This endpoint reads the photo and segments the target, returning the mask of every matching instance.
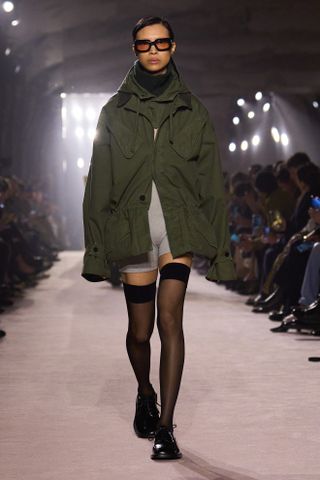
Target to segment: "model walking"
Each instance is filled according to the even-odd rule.
[[[212,260],[206,278],[211,281],[233,279],[235,274],[230,254],[228,224],[224,202],[223,183],[215,135],[206,109],[184,84],[172,58],[176,48],[173,30],[167,21],[158,17],[147,17],[139,20],[133,30],[133,51],[137,58],[116,93],[103,108],[99,118],[83,203],[85,239],[85,252],[82,276],[91,282],[110,278],[110,262],[117,262],[120,271],[128,314],[127,352],[138,383],[134,429],[137,436],[155,439],[151,459],[176,459],[182,456],[173,433],[173,414],[180,386],[184,362],[183,306],[194,252],[205,256]],[[157,407],[157,395],[150,381],[150,341],[155,321],[155,300],[157,300],[157,325],[161,342],[160,377],[161,415]],[[157,296],[156,287],[158,269],[160,276]]]

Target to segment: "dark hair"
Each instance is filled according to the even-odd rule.
[[[270,194],[278,188],[278,186],[275,175],[271,172],[266,170],[264,170],[257,175],[255,182],[255,186],[259,191],[263,193]]]
[[[157,24],[161,24],[165,27],[166,27],[169,33],[170,38],[174,41],[174,33],[168,21],[165,19],[161,17],[149,16],[145,16],[147,17],[143,17],[137,22],[132,31],[132,36],[134,41],[138,32],[138,31],[147,26]]]
[[[311,193],[318,195],[320,195],[320,171],[318,167],[312,163],[309,164],[305,165],[304,165],[297,170],[297,175],[300,181],[304,182],[310,189]]]
[[[296,153],[288,159],[286,163],[288,168],[295,168],[311,163],[310,157],[305,153],[303,152],[298,152]]]
[[[263,167],[261,164],[253,164],[249,166],[248,171],[249,175],[255,175],[264,168]]]
[[[250,180],[250,178],[248,174],[241,172],[237,172],[232,175],[230,180],[231,184],[233,187],[238,183],[245,182],[249,182]]]
[[[290,179],[291,179],[289,170],[285,167],[283,167],[276,171],[276,178],[278,182],[287,183],[289,183]]]
[[[249,182],[240,182],[236,184],[234,188],[234,195],[239,198],[243,197],[246,193],[253,192],[255,192],[253,187],[251,183]]]

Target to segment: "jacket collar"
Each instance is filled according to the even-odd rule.
[[[118,91],[118,98],[117,107],[121,108],[122,107],[126,106],[127,109],[137,112],[138,108],[138,99],[136,95],[132,92],[122,91]],[[191,92],[180,92],[175,95],[172,95],[171,100],[175,102],[176,109],[182,107],[186,107],[192,110],[191,96]]]
[[[117,106],[120,107],[126,106],[126,108],[135,111],[140,108],[140,101],[152,99],[156,102],[170,102],[174,103],[174,108],[185,107],[192,109],[191,96],[191,92],[185,84],[172,57],[170,58],[170,67],[172,75],[172,79],[168,87],[161,95],[157,96],[144,89],[137,81],[135,77],[135,68],[138,61],[137,59],[127,73],[121,84],[117,90],[118,96]]]

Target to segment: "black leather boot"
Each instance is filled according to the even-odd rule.
[[[320,297],[318,297],[313,303],[309,305],[304,307],[300,306],[300,308],[294,308],[292,312],[293,312],[296,317],[304,321],[310,321],[318,323],[320,322]]]
[[[159,411],[157,407],[157,394],[149,395],[148,396],[138,393],[136,399],[136,410],[133,425],[134,430],[137,436],[141,438],[146,438],[154,436],[160,416],[159,415]]]
[[[253,309],[251,310],[255,313],[268,313],[277,308],[283,303],[283,294],[281,289],[277,288],[275,291],[270,294],[270,295],[260,302],[260,301],[255,304]]]
[[[161,426],[157,429],[155,434],[154,441],[153,450],[151,455],[151,459],[156,460],[164,460],[181,459],[182,455],[173,434],[173,429],[177,425],[173,425],[172,428],[165,426]]]
[[[272,311],[269,315],[269,319],[272,321],[281,321],[292,312],[292,308],[290,306],[286,305],[281,305],[279,309],[277,310]]]
[[[284,318],[279,327],[276,327],[269,330],[275,333],[280,332],[286,332],[292,329],[300,332],[301,330],[305,331],[314,335],[318,335],[320,328],[320,322],[319,318],[303,318],[305,317],[297,318],[295,314],[291,314]]]

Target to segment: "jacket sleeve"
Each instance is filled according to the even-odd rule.
[[[106,219],[109,213],[109,202],[112,183],[112,176],[109,132],[106,127],[106,113],[103,107],[99,116],[90,165],[82,204],[85,251],[83,261],[82,275],[86,280],[94,282],[110,278],[111,272],[106,258],[104,240],[104,228]]]
[[[230,249],[230,237],[226,204],[224,190],[224,182],[221,168],[219,152],[215,132],[210,119],[208,112],[207,112],[202,132],[200,152],[198,160],[198,177],[200,196],[200,207],[212,226],[217,240],[217,254],[215,258],[211,259],[210,267],[205,278],[210,281],[224,280],[232,280],[236,278],[235,270]]]

